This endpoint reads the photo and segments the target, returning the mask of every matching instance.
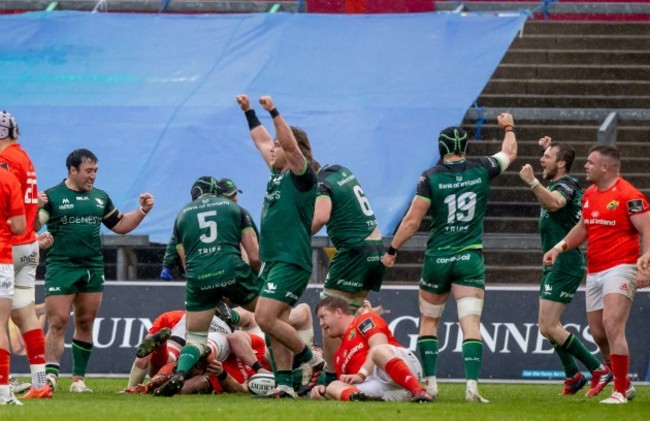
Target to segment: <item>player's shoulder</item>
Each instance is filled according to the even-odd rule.
[[[340,165],[336,164],[328,164],[323,166],[318,173],[318,181],[322,181],[333,175],[339,174],[347,170],[349,172],[346,168]]]
[[[617,186],[620,190],[622,193],[635,195],[640,194],[640,193],[639,189],[632,184],[632,183],[622,177],[621,176],[617,182]]]

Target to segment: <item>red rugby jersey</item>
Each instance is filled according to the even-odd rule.
[[[648,201],[641,192],[620,176],[612,187],[604,191],[599,191],[595,185],[590,186],[584,193],[582,204],[582,217],[588,234],[587,263],[587,273],[596,273],[621,264],[635,264],[640,254],[640,237],[629,217],[647,212],[649,208]]]
[[[356,374],[363,365],[367,357],[369,350],[368,340],[375,334],[382,333],[388,338],[388,343],[392,345],[401,347],[391,332],[385,320],[379,316],[373,313],[367,313],[354,319],[343,336],[341,344],[335,355],[335,365],[337,377],[343,374]]]

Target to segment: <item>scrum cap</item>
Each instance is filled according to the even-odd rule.
[[[468,135],[461,127],[451,126],[441,131],[438,139],[440,155],[442,157],[449,154],[466,154],[468,139]]]
[[[10,138],[14,140],[18,139],[20,133],[19,128],[14,117],[9,113],[3,110],[0,114],[0,139]]]
[[[218,195],[220,192],[217,179],[211,176],[202,176],[197,179],[192,186],[191,193],[192,200],[195,200],[201,196],[207,194]]]
[[[220,194],[227,197],[231,197],[238,193],[244,193],[238,189],[236,185],[231,179],[227,178],[222,178],[218,180],[218,186],[220,190]]]

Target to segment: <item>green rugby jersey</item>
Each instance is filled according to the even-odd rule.
[[[332,209],[327,226],[327,233],[336,248],[347,247],[357,245],[370,235],[377,226],[375,215],[365,194],[355,175],[348,168],[338,165],[324,166],[318,174],[318,196],[328,196],[332,203]]]
[[[241,208],[234,202],[228,199],[211,195],[200,197],[184,206],[177,216],[174,225],[173,241],[177,244],[182,244],[186,257],[186,275],[189,280],[200,280],[208,278],[219,278],[234,277],[236,265],[242,262],[240,247],[242,232],[247,229],[252,229],[252,222],[247,212],[243,212]]]
[[[295,264],[308,271],[312,271],[311,242],[311,225],[314,214],[314,209],[317,186],[317,179],[314,170],[308,165],[306,172],[298,177],[289,170],[282,173],[274,169],[268,182],[262,211],[261,224],[260,259],[265,262],[279,261]]]
[[[423,172],[417,187],[417,195],[431,202],[429,210],[432,221],[425,254],[429,256],[444,255],[450,255],[469,249],[482,249],[483,220],[486,211],[489,189],[489,181],[501,173],[501,167],[499,161],[494,157],[481,157],[455,162],[441,162],[435,166]]]
[[[549,212],[542,206],[540,211],[539,226],[541,235],[542,247],[543,252],[545,253],[566,236],[579,220],[581,215],[581,202],[583,194],[583,190],[575,178],[569,176],[565,176],[547,185],[548,190],[552,192],[558,191],[566,200],[566,205],[555,212]],[[578,276],[582,276],[585,271],[585,261],[583,253],[578,247],[561,253],[553,266],[554,270]]]
[[[163,259],[163,267],[173,268],[181,264],[177,251],[176,242],[174,234],[173,233],[167,245]],[[256,237],[259,241],[259,233],[258,229],[248,211],[244,207],[239,207],[244,214],[244,218],[248,218],[246,220],[250,222],[250,227],[254,230]]]
[[[107,193],[94,187],[90,192],[79,192],[69,189],[65,184],[65,180],[59,184],[45,191],[49,201],[40,211],[48,214],[47,228],[54,238],[54,242],[51,247],[47,249],[47,256],[46,267],[53,265],[66,268],[76,268],[80,267],[98,269],[104,269],[103,253],[100,232],[100,226],[105,216],[117,211]]]

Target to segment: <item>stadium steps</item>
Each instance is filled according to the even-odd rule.
[[[650,118],[646,110],[650,108],[650,22],[618,22],[532,21],[528,20],[477,101],[482,111],[491,118],[480,122],[480,140],[475,139],[479,127],[478,110],[470,109],[462,125],[474,140],[470,144],[470,156],[492,155],[500,150],[504,132],[495,124],[496,114],[511,110],[515,118],[518,143],[518,159],[505,173],[493,181],[484,226],[484,252],[488,282],[539,284],[542,254],[538,228],[539,203],[517,174],[524,164],[532,165],[538,178],[541,178],[539,137],[547,135],[558,141],[569,142],[577,151],[572,173],[585,187],[584,166],[589,148],[597,142],[599,129],[608,113],[614,110],[620,114],[616,127],[616,145],[622,153],[622,175],[650,196]],[[394,283],[414,283],[420,278],[421,262],[414,251],[407,254],[400,250],[400,259],[387,280]],[[431,221],[425,218],[419,230],[424,236]],[[524,118],[518,117],[517,110],[527,110]]]

